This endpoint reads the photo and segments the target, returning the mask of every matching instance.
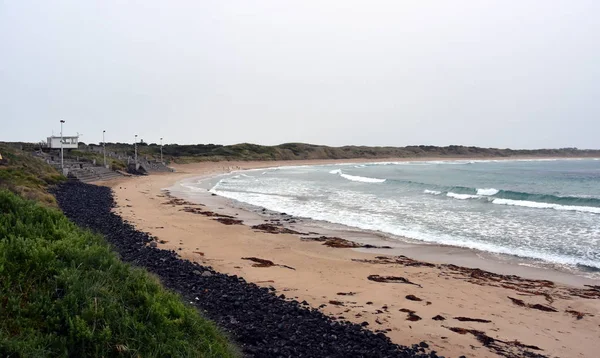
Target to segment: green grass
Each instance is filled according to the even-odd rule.
[[[68,220],[60,211],[21,198],[6,190],[0,190],[0,357],[107,357],[112,356],[135,357],[233,357],[238,355],[227,339],[211,322],[206,320],[193,308],[185,305],[178,296],[162,288],[157,279],[141,269],[134,268],[120,261],[101,237],[79,228]]]
[[[67,179],[50,165],[26,152],[0,144],[0,153],[3,159],[0,165],[0,189],[7,189],[25,198],[38,201],[50,206],[56,206],[55,198],[46,191],[47,187]]]

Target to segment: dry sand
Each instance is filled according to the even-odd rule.
[[[138,228],[157,237],[161,248],[176,250],[183,257],[212,267],[220,272],[237,275],[262,286],[271,286],[288,299],[303,301],[329,315],[358,323],[366,322],[371,330],[387,330],[387,335],[396,343],[408,345],[424,341],[440,354],[450,357],[499,357],[499,350],[507,350],[521,356],[521,349],[514,341],[541,349],[531,351],[553,357],[597,357],[600,347],[600,295],[586,287],[577,288],[539,281],[531,281],[459,268],[441,263],[428,267],[406,259],[398,261],[392,256],[363,253],[353,249],[328,247],[319,242],[302,240],[295,234],[271,234],[254,230],[244,225],[225,225],[205,216],[183,211],[185,205],[205,210],[202,206],[175,203],[161,190],[186,177],[211,175],[234,169],[246,169],[270,166],[332,163],[337,161],[295,161],[290,162],[233,162],[203,163],[175,166],[178,172],[123,179],[105,184],[113,187],[118,207],[114,210]],[[413,283],[379,282],[367,279],[371,275],[401,277]],[[242,259],[248,257],[266,259],[283,266],[255,267],[254,262]],[[458,321],[456,317],[483,319],[492,322],[476,322]],[[482,344],[486,336],[499,340],[487,347]],[[406,295],[413,295],[422,301],[408,300]],[[522,301],[525,306],[513,302],[509,297]],[[568,311],[583,313],[580,319]],[[439,315],[446,320],[431,319]],[[460,331],[457,327],[476,331]],[[540,310],[550,308],[557,312]],[[579,297],[589,295],[596,298]]]

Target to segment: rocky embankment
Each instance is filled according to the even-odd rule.
[[[320,312],[294,300],[286,300],[283,295],[278,296],[268,289],[246,282],[243,278],[219,273],[208,267],[179,258],[174,251],[161,250],[149,244],[154,240],[146,233],[139,231],[110,210],[115,206],[110,188],[70,181],[55,189],[55,195],[62,210],[74,223],[102,234],[126,262],[143,267],[160,277],[164,285],[180,294],[231,335],[246,357],[440,357],[434,352],[428,352],[426,342],[407,347],[394,344],[382,333],[376,334],[356,324],[332,320]]]

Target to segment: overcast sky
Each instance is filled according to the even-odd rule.
[[[83,133],[82,142],[99,142],[105,129],[108,141],[133,141],[134,133],[147,142],[157,142],[162,135],[167,143],[240,143],[276,144],[290,142],[336,145],[356,144],[367,145],[455,144],[516,148],[559,147],[600,148],[600,2],[596,0],[404,1],[299,0],[245,1],[92,1],[0,0],[0,141],[38,141],[60,130],[60,119],[66,120],[65,134]]]

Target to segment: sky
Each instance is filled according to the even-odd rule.
[[[304,0],[242,1],[166,1],[162,0],[110,1],[0,0],[0,141],[39,141],[60,132],[60,119],[65,119],[64,135],[81,134],[81,142],[100,143],[103,129],[109,142],[132,142],[136,133],[143,141],[186,144],[201,143],[231,144],[245,142],[269,145],[292,142],[334,145],[468,145],[505,148],[600,148],[600,4],[597,0],[407,1]]]

